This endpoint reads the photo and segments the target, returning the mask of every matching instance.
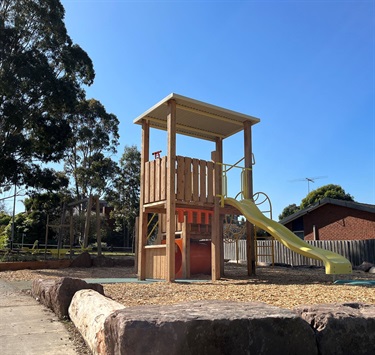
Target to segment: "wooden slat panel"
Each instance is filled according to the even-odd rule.
[[[155,162],[155,201],[159,201],[161,200],[160,196],[162,195],[160,193],[161,189],[161,184],[160,186],[161,180],[161,175],[160,177],[161,171],[161,159],[156,159]]]
[[[199,168],[200,166],[199,173],[199,181],[200,185],[199,196],[199,201],[202,202],[206,202],[207,198],[206,197],[206,162],[202,160],[200,160],[199,163]]]
[[[212,162],[208,162],[207,165],[207,202],[212,203],[214,202],[214,180],[213,182],[214,176],[214,163]]]
[[[177,186],[176,199],[182,201],[184,198],[184,191],[185,175],[184,177],[185,162],[184,157],[178,156],[176,157],[177,165],[177,176],[176,180]]]
[[[153,267],[151,256],[151,252],[150,251],[146,249],[145,251],[146,259],[146,266],[145,277],[148,278],[152,277],[153,271],[152,267]]]
[[[158,251],[154,253],[153,259],[154,269],[153,278],[160,279],[164,279],[165,277],[165,255],[164,251],[158,250]]]
[[[192,162],[192,198],[194,202],[198,202],[199,200],[199,160],[197,159],[193,159]]]
[[[192,183],[191,158],[187,157],[185,157],[184,174],[184,201],[190,202],[192,199]]]
[[[163,278],[164,270],[163,266],[162,268],[163,260],[163,255],[161,255],[160,250],[153,250],[152,256],[153,270],[153,278]]]
[[[161,215],[161,227],[162,233],[166,233],[166,214],[159,214],[160,217]]]
[[[149,203],[150,201],[149,190],[150,172],[150,162],[146,162],[145,167],[145,176],[144,193],[144,203]]]
[[[160,191],[161,197],[160,195],[161,200],[166,200],[166,176],[167,162],[167,158],[165,155],[161,160],[161,177],[160,181],[161,187],[161,193]]]
[[[166,258],[166,246],[161,244],[159,248],[157,246],[150,248],[146,246],[146,278],[165,279],[166,275],[165,272],[166,266],[165,268]]]
[[[155,202],[155,161],[151,161],[150,164],[150,172],[149,183],[150,187],[149,188],[150,190],[149,195],[149,199],[150,203]]]

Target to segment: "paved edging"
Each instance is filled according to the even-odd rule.
[[[20,354],[35,355],[73,355],[77,354],[73,343],[69,338],[69,334],[64,325],[60,322],[55,314],[46,308],[29,295],[23,293],[18,290],[28,284],[21,284],[14,286],[10,283],[0,279],[0,355],[16,355]]]

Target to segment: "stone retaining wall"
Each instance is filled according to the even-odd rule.
[[[166,354],[170,355],[191,354],[305,354],[375,354],[375,305],[366,305],[357,303],[304,306],[294,310],[282,309],[262,303],[251,303],[220,301],[200,301],[169,305],[138,306],[126,308],[122,305],[107,298],[93,290],[76,291],[69,308],[69,316],[82,335],[94,354]],[[42,293],[42,285],[39,281],[38,292]],[[49,280],[45,287],[51,287]]]

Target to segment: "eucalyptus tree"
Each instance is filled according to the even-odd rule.
[[[86,198],[91,194],[96,194],[102,196],[106,190],[111,186],[111,183],[117,173],[117,164],[112,160],[111,156],[116,153],[119,138],[118,129],[119,122],[117,118],[114,114],[107,113],[103,105],[97,100],[91,99],[89,100],[82,100],[76,107],[75,112],[70,119],[70,124],[72,128],[72,134],[69,141],[67,151],[64,160],[66,174],[72,178],[72,189],[76,199]]]
[[[113,188],[107,195],[110,204],[114,207],[113,216],[116,222],[116,230],[119,232],[123,232],[127,231],[130,235],[134,235],[135,225],[135,220],[139,213],[140,183],[140,177],[141,155],[135,144],[131,146],[125,146],[123,154],[119,162],[119,173],[113,184]]]
[[[65,12],[60,0],[1,0],[0,5],[0,185],[13,184],[35,187],[48,187],[57,182],[55,171],[45,167],[46,163],[60,161],[72,136],[71,128],[69,124],[69,116],[74,113],[78,101],[84,98],[83,85],[91,85],[94,78],[94,71],[92,61],[84,50],[72,41],[67,32],[64,22]]]

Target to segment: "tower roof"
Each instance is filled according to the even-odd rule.
[[[244,126],[244,122],[248,121],[253,125],[259,122],[259,118],[254,117],[203,102],[173,93],[172,93],[139,116],[134,121],[135,124],[141,124],[144,119],[149,120],[150,127],[167,131],[167,123],[168,101],[172,99],[176,101],[176,133],[211,141],[215,141],[217,137],[224,139],[242,130]]]

